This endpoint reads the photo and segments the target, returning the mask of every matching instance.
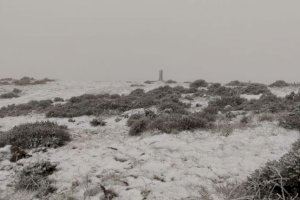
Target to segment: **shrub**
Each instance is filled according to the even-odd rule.
[[[275,120],[275,118],[273,114],[269,113],[262,113],[262,114],[258,116],[258,119],[260,122],[267,121],[271,122]]]
[[[22,92],[23,91],[17,88],[14,88],[12,92],[18,94]]]
[[[150,120],[148,118],[144,117],[140,118],[142,119],[137,120],[132,123],[129,131],[129,135],[134,136],[140,135],[143,132],[147,130]]]
[[[131,84],[130,87],[144,87],[146,85],[140,84]]]
[[[39,112],[43,112],[50,108],[51,107],[53,102],[50,100],[42,100],[40,101],[31,101],[27,103],[23,104],[16,105],[14,104],[3,107],[0,110],[0,117],[13,116],[17,116],[26,115],[34,111]]]
[[[52,185],[51,187],[52,181],[48,179],[49,175],[53,174],[56,169],[56,165],[53,164],[48,161],[41,161],[39,162],[33,163],[23,168],[18,174],[17,180],[15,186],[17,190],[23,190],[36,191],[38,197],[44,197],[49,194],[54,192],[56,190]]]
[[[193,88],[206,87],[208,86],[208,83],[204,80],[200,79],[195,81],[191,83],[190,84],[190,88]]]
[[[238,95],[238,92],[234,89],[222,86],[222,85],[218,83],[215,83],[209,86],[207,91],[205,92],[209,95],[218,96],[234,96]]]
[[[232,193],[231,199],[247,199],[244,197],[248,197],[248,199],[258,200],[265,199],[274,199],[299,200],[300,188],[300,140],[298,140],[293,146],[292,150],[288,153],[283,156],[279,161],[275,161],[269,162],[262,168],[256,171],[248,177],[247,181],[246,181]]]
[[[19,96],[17,93],[12,92],[8,92],[8,93],[1,94],[0,97],[2,99],[8,99],[20,97]]]
[[[290,85],[288,83],[283,80],[278,80],[273,83],[268,86],[270,87],[287,87]]]
[[[19,147],[25,149],[30,149],[40,147],[51,147],[55,148],[63,145],[70,140],[70,136],[65,126],[60,126],[52,122],[46,121],[44,122],[40,122],[23,124],[18,126],[16,126],[9,131],[4,134],[4,141],[1,141],[2,145],[11,145]]]
[[[166,83],[169,84],[176,84],[177,82],[173,80],[167,80]]]
[[[156,81],[152,81],[148,80],[143,83],[147,84],[152,84]]]
[[[39,80],[37,80],[31,77],[24,77],[22,78],[19,80],[15,80],[12,82],[16,85],[24,86],[25,85],[30,85],[45,84],[49,82],[55,81],[47,78]]]
[[[93,119],[90,123],[91,125],[95,127],[98,126],[105,126],[106,124],[106,122],[101,119],[95,119],[97,118]]]
[[[188,89],[175,87],[175,88],[168,86],[163,86],[146,92],[142,89],[137,89],[133,91],[128,95],[111,95],[107,94],[95,95],[90,95],[86,94],[81,96],[76,97],[72,97],[67,103],[63,104],[58,104],[50,108],[46,115],[48,117],[66,117],[70,118],[75,117],[86,115],[98,115],[111,111],[118,113],[124,112],[132,109],[143,108],[149,108],[149,107],[161,104],[163,102],[171,101],[178,102],[179,106],[183,106],[179,102],[180,97],[183,92],[187,92]]]
[[[234,110],[241,110],[242,108],[242,106],[247,100],[238,96],[224,96],[219,99],[213,100],[215,101],[210,101],[208,106],[209,107],[205,108],[206,112],[211,112],[216,114],[219,111],[225,111],[225,108],[229,106],[230,107]]]
[[[290,129],[295,129],[300,130],[300,114],[299,109],[296,109],[296,110],[292,112],[281,117],[281,119],[279,121],[279,125],[280,125],[285,128]]]
[[[55,97],[53,101],[56,102],[64,102],[64,99],[60,97]]]
[[[226,84],[227,86],[242,87],[249,85],[249,83],[242,82],[237,80],[233,81],[232,81]]]
[[[170,133],[179,131],[199,129],[204,129],[211,128],[215,120],[215,116],[204,112],[199,113],[188,113],[184,114],[174,113],[163,113],[154,117],[150,118],[151,117],[145,116],[137,115],[129,119],[127,124],[131,127],[129,134],[132,135],[139,135],[143,132],[147,130],[159,130],[166,133]]]
[[[264,94],[271,94],[271,93],[267,86],[263,84],[256,83],[253,83],[249,84],[249,85],[245,87],[241,87],[240,89],[240,93],[243,94],[255,95]]]

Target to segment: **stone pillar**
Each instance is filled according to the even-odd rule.
[[[163,70],[160,70],[159,73],[159,81],[163,81]]]

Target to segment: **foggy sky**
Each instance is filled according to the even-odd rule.
[[[158,69],[164,69],[166,78],[182,81],[203,78],[210,81],[247,80],[267,82],[277,79],[284,79],[290,81],[300,81],[300,0],[146,0],[0,0],[0,77],[19,77],[25,75],[41,78],[46,77],[63,79],[84,80],[150,80],[158,78]]]

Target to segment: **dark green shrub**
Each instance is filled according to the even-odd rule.
[[[201,79],[197,80],[193,82],[190,84],[190,88],[193,88],[206,87],[208,86],[208,83],[204,80]]]
[[[60,126],[52,122],[47,121],[45,122],[40,122],[23,124],[15,127],[9,131],[5,133],[3,137],[4,141],[1,142],[2,146],[7,145],[11,145],[19,147],[24,149],[28,149],[40,147],[51,147],[55,148],[63,145],[70,140],[70,136],[65,126]]]

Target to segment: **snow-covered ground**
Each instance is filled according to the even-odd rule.
[[[129,136],[125,117],[120,121],[116,122],[114,117],[106,117],[107,126],[101,127],[91,127],[89,123],[93,117],[84,116],[75,118],[75,123],[68,122],[68,119],[51,118],[50,120],[68,126],[73,140],[65,146],[55,149],[49,149],[45,152],[30,152],[33,157],[21,160],[17,163],[11,163],[7,160],[0,160],[0,198],[27,200],[32,199],[32,194],[25,192],[14,192],[10,185],[14,179],[15,171],[28,163],[40,160],[49,160],[58,164],[58,171],[51,175],[58,190],[52,199],[67,199],[71,196],[75,199],[85,199],[98,200],[103,194],[99,188],[100,184],[114,191],[119,196],[114,199],[127,200],[136,200],[151,199],[162,200],[185,199],[204,199],[206,191],[216,200],[223,198],[215,192],[215,186],[237,181],[242,181],[252,172],[270,160],[278,159],[290,149],[291,144],[299,138],[299,132],[291,131],[278,127],[276,122],[254,123],[252,127],[234,130],[232,134],[226,137],[219,133],[206,131],[182,132],[178,134],[147,133],[142,136],[136,137]],[[102,82],[93,82],[85,83],[61,81],[39,86],[33,86],[21,88],[24,92],[22,97],[10,100],[0,100],[0,107],[13,103],[24,103],[30,100],[39,100],[57,97],[68,98],[86,93],[127,93],[136,88],[129,87],[133,83],[121,82],[114,83]],[[0,118],[0,131],[6,131],[19,124],[45,120],[44,115],[36,114],[31,114],[26,116]],[[204,107],[207,103],[203,98],[198,98],[191,103],[198,103]],[[149,85],[145,84],[147,90],[158,87],[160,83]],[[0,154],[7,151],[7,147],[0,149]],[[10,90],[13,86],[6,86],[5,90]],[[286,93],[277,89],[278,94]],[[87,197],[88,193],[93,195]]]

